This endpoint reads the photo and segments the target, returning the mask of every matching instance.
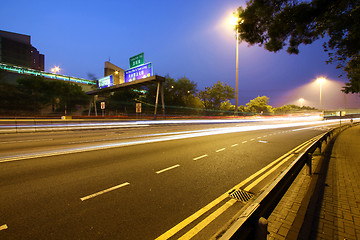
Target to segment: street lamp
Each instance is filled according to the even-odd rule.
[[[61,71],[60,70],[59,66],[53,66],[55,67],[51,68],[51,72],[55,74],[56,74]]]
[[[300,98],[299,100],[300,104],[301,109],[303,106],[304,98]]]
[[[325,78],[321,77],[322,78],[317,78],[317,80],[316,80],[319,84],[319,97],[320,109],[322,109],[322,82],[323,84],[326,80]]]
[[[232,16],[230,19],[230,24],[235,28],[236,32],[236,80],[235,99],[235,115],[237,115],[238,111],[238,92],[239,94],[238,87],[238,57],[239,39],[239,33],[238,24],[241,24],[245,21],[240,18],[234,15],[236,14],[234,12]]]

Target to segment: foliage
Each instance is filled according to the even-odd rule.
[[[40,77],[33,76],[31,77],[24,77],[17,80],[17,82],[19,93],[18,98],[19,96],[19,102],[23,109],[24,110],[28,110],[35,112],[39,112],[42,108],[48,104],[48,96],[50,91],[48,91],[48,87],[44,79]]]
[[[185,108],[197,108],[200,106],[199,99],[195,96],[197,92],[197,84],[185,77],[176,80],[167,75],[163,84],[164,95],[168,113],[172,113],[176,112],[179,113],[184,112]],[[155,103],[156,94],[157,90],[157,86],[158,85],[155,84],[147,86],[147,93],[144,98],[144,101],[151,104]]]
[[[124,89],[116,91],[114,94],[107,99],[107,107],[106,105],[107,110],[114,111],[118,111],[126,113],[131,109],[135,112],[135,100],[140,98],[143,94],[139,91],[142,89],[138,88],[124,88]]]
[[[250,0],[245,10],[239,7],[236,14],[242,19],[236,27],[240,34],[240,38],[252,45],[257,44],[265,47],[268,51],[277,52],[287,45],[287,52],[291,54],[298,54],[300,44],[310,44],[320,38],[324,38],[327,34],[328,40],[324,44],[324,50],[328,52],[329,58],[328,63],[338,62],[338,68],[342,68],[347,74],[349,81],[343,91],[347,93],[352,92],[360,92],[360,23],[360,0],[254,0]]]
[[[257,97],[246,104],[248,113],[249,112],[258,113],[273,113],[272,106],[268,105],[268,100],[270,99],[266,96],[259,96]]]
[[[82,90],[81,86],[71,83],[70,83],[58,81],[53,83],[52,82],[48,82],[49,85],[50,83],[50,90],[52,87],[52,92],[54,93],[50,95],[50,99],[53,100],[55,99],[56,107],[57,110],[71,112],[75,110],[77,105],[84,106],[88,104],[89,104],[89,96]]]
[[[40,77],[32,76],[30,77],[24,77],[17,80],[17,88],[19,92],[17,99],[22,109],[27,111],[38,112],[43,108],[50,105],[52,106],[53,111],[66,111],[70,112],[75,110],[77,105],[84,105],[88,104],[88,97],[79,85],[61,81],[48,81]]]
[[[307,106],[302,106],[302,107],[295,105],[285,105],[277,108],[273,108],[274,112],[278,114],[285,113],[289,113],[298,111],[309,110],[316,110],[315,108]]]
[[[220,110],[225,111],[230,111],[234,112],[235,108],[235,105],[232,105],[229,100],[227,100],[225,101],[220,103]]]
[[[221,104],[221,103],[227,101],[225,100],[233,99],[234,97],[235,92],[233,88],[225,83],[225,85],[221,82],[219,81],[216,83],[211,87],[206,87],[204,91],[200,91],[198,95],[201,100],[202,100],[204,108],[208,110],[220,110]]]
[[[0,95],[1,109],[0,107],[1,112],[14,112],[18,111],[22,109],[22,103],[19,98],[20,93],[18,89],[17,89],[15,85],[4,82],[0,82]]]

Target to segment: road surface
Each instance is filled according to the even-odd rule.
[[[178,124],[130,126],[115,129],[7,134],[0,135],[0,239],[145,239],[192,238],[208,238],[221,229],[245,204],[229,197],[227,193],[236,186],[243,188],[256,196],[284,169],[291,159],[279,159],[283,155],[301,144],[333,127],[332,122],[319,122],[315,125],[298,122],[288,125],[283,122],[258,122],[256,123]],[[255,174],[278,159],[277,167]]]

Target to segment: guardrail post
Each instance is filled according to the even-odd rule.
[[[267,229],[268,225],[268,220],[262,217],[258,220],[256,228],[255,240],[266,240],[267,238],[268,233],[269,233]]]
[[[307,175],[310,176],[312,175],[312,154],[310,153],[306,153],[306,159],[307,171]]]

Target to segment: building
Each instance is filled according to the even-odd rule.
[[[124,69],[121,68],[113,64],[108,61],[105,62],[104,73],[104,77],[111,75],[113,75],[113,85],[116,85],[121,84],[125,82],[125,73]]]
[[[45,67],[44,59],[44,55],[39,53],[39,52],[35,47],[31,45],[31,36],[27,35],[10,32],[0,30],[0,62],[15,65],[17,66],[31,68],[37,70],[44,71]]]

